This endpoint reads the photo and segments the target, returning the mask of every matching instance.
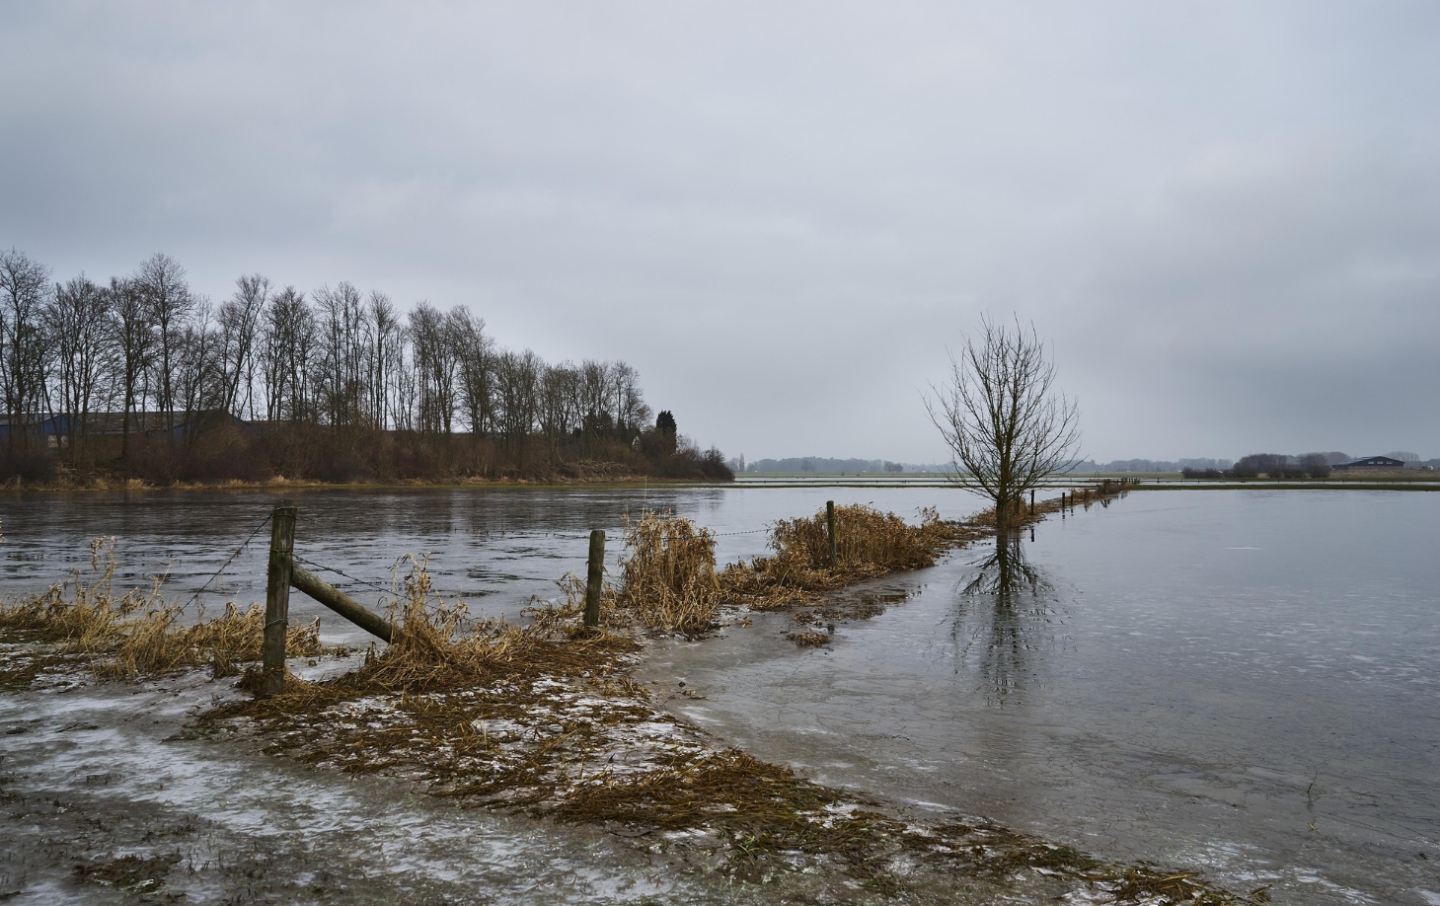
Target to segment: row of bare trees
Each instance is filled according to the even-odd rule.
[[[536,463],[622,458],[640,450],[654,458],[675,453],[673,428],[656,432],[634,368],[622,362],[547,363],[533,352],[503,349],[486,331],[484,321],[462,306],[444,311],[422,302],[403,315],[381,291],[363,293],[347,281],[305,293],[257,274],[240,277],[231,296],[217,304],[191,289],[182,266],[162,253],[144,261],[133,274],[99,284],[82,274],[57,284],[43,265],[15,249],[0,254],[0,363],[7,452],[47,445],[73,461],[111,456],[128,463],[136,445],[187,448],[219,421],[248,424],[247,437],[284,436],[308,444],[321,435],[364,447],[356,438],[400,435],[429,440],[428,451],[469,446],[468,465],[449,457],[445,469],[473,472],[533,469]]]

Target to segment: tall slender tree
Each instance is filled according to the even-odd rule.
[[[3,393],[7,420],[7,447],[12,450],[25,447],[46,400],[44,334],[41,319],[51,288],[48,269],[13,247],[8,252],[0,252],[0,389]]]
[[[134,278],[135,286],[144,298],[153,323],[157,344],[157,354],[153,361],[157,408],[163,417],[167,435],[173,443],[175,433],[176,391],[174,380],[177,361],[189,318],[197,304],[188,284],[184,268],[166,254],[157,253],[141,265]]]
[[[95,428],[89,414],[109,406],[118,365],[113,334],[111,330],[111,294],[82,274],[57,287],[44,314],[46,342],[54,361],[52,388],[59,412],[64,413],[65,445],[72,457],[80,454],[85,441]]]
[[[221,304],[216,314],[218,375],[221,382],[219,406],[239,418],[254,417],[254,389],[258,358],[257,344],[262,322],[271,293],[270,280],[261,274],[238,277],[235,291],[230,299]]]

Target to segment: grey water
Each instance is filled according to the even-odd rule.
[[[1440,496],[1380,491],[1175,491],[1133,493],[1109,506],[1046,521],[1002,550],[991,541],[959,552],[937,567],[861,589],[892,603],[874,619],[837,624],[830,647],[803,651],[784,639],[789,615],[762,615],[704,642],[654,645],[647,669],[657,684],[686,683],[706,697],[677,706],[697,724],[768,759],[795,764],[820,781],[858,788],[920,810],[942,808],[980,815],[1116,860],[1144,859],[1205,874],[1241,893],[1268,885],[1275,903],[1440,903],[1440,557]],[[487,613],[516,615],[532,595],[553,596],[559,576],[583,570],[588,530],[607,529],[613,568],[625,516],[668,507],[716,530],[721,562],[762,554],[770,521],[813,513],[827,500],[865,502],[909,516],[926,504],[955,519],[980,508],[975,498],[951,489],[817,487],[611,490],[488,489],[298,492],[297,552],[339,573],[321,574],[370,601],[393,585],[396,557],[428,552],[436,586]],[[134,493],[0,497],[0,594],[34,591],[89,565],[89,538],[114,535],[125,582],[167,571],[171,597],[192,596],[257,527],[255,539],[225,568],[204,600],[262,598],[268,493]],[[321,634],[361,641],[344,623],[326,617]],[[296,594],[294,612],[323,613]]]
[[[879,792],[918,806],[962,809],[1103,855],[1198,869],[1242,894],[1265,886],[1276,903],[1440,903],[1440,557],[1440,498],[1416,493],[1305,491],[1140,493],[1061,521],[1052,518],[1005,547],[989,541],[905,582],[878,582],[873,593],[911,596],[872,620],[840,627],[830,648],[795,653],[763,619],[715,644],[672,644],[651,661],[658,682],[683,680],[706,698],[677,709],[763,757],[801,765],[821,781]]]

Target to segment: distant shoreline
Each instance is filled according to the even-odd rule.
[[[203,491],[271,492],[296,492],[338,490],[367,491],[446,489],[500,490],[505,489],[566,488],[585,489],[667,487],[728,487],[734,482],[714,479],[676,478],[651,478],[643,476],[615,476],[591,478],[541,479],[506,478],[488,479],[458,479],[451,481],[400,480],[396,481],[326,482],[307,480],[273,479],[262,481],[177,482],[166,484],[155,484],[136,479],[114,482],[21,484],[13,481],[0,485],[0,490],[10,493],[83,493]]]

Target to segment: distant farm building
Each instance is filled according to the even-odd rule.
[[[1336,470],[1349,471],[1382,470],[1399,470],[1405,468],[1405,463],[1400,460],[1385,456],[1373,456],[1336,464],[1332,467]]]

